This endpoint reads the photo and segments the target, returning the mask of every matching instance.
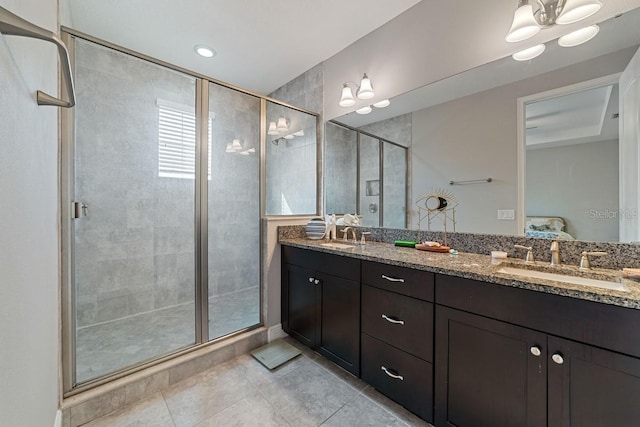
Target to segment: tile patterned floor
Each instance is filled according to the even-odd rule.
[[[125,409],[95,420],[85,425],[91,427],[121,427],[138,426],[171,427],[256,426],[266,427],[277,426],[350,426],[431,426],[377,392],[369,386],[312,351],[288,338],[286,340],[303,351],[302,355],[272,371],[266,369],[248,354],[241,356],[174,385],[161,393],[157,393]]]

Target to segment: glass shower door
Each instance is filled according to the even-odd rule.
[[[75,342],[75,383],[81,383],[171,353],[195,343],[194,265],[195,147],[195,79],[191,77],[81,39],[75,39],[77,105],[75,109],[75,136],[72,191],[76,218],[72,220],[73,265]]]
[[[208,273],[209,341],[260,323],[260,169],[260,120],[261,102],[259,98],[211,83],[209,87],[210,152],[211,168],[208,186]]]

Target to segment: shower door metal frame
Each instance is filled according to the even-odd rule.
[[[361,187],[360,183],[361,173],[361,166],[360,168],[362,150],[361,145],[361,134],[370,137],[378,141],[379,145],[379,178],[380,182],[379,191],[379,205],[378,215],[379,227],[384,227],[384,161],[384,142],[405,150],[405,229],[409,225],[409,209],[411,184],[410,179],[410,158],[411,148],[376,135],[342,123],[335,120],[329,120],[328,123],[356,132],[356,180],[357,184],[356,191],[356,211],[362,213],[361,198]]]
[[[266,135],[266,101],[314,116],[316,120],[316,141],[318,157],[323,153],[320,142],[320,118],[319,114],[238,87],[119,46],[63,26],[61,30],[61,38],[68,47],[72,68],[75,73],[75,51],[74,38],[79,38],[194,78],[196,83],[196,174],[194,212],[195,280],[195,341],[194,345],[107,374],[78,384],[76,380],[75,348],[76,318],[74,289],[75,285],[74,267],[74,236],[71,203],[75,194],[74,181],[75,109],[62,109],[60,116],[60,170],[59,174],[60,194],[61,286],[62,396],[66,398],[166,361],[260,327],[265,323],[265,311],[264,265],[265,257],[262,249],[258,250],[260,295],[259,304],[259,323],[209,341],[208,330],[208,145],[209,84],[215,84],[260,99],[260,156],[258,176],[259,180],[259,248],[263,248],[263,221],[265,217]],[[317,211],[321,209],[322,193],[317,193]],[[316,170],[317,181],[321,181],[321,169]],[[318,192],[322,189],[322,182],[317,182]]]

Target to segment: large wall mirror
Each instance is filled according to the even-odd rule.
[[[616,166],[625,157],[618,148],[618,80],[640,47],[640,7],[599,24],[601,30],[597,37],[583,45],[571,48],[561,48],[552,40],[542,56],[526,62],[518,62],[508,57],[428,85],[391,99],[391,105],[365,116],[349,113],[334,120],[355,128],[391,129],[400,117],[408,117],[410,124],[408,199],[406,218],[408,228],[417,228],[416,200],[435,189],[445,189],[452,192],[459,202],[456,214],[456,231],[493,234],[524,235],[526,226],[532,231],[562,231],[568,236],[544,234],[538,237],[563,237],[591,241],[638,241],[631,235],[620,236],[620,212],[633,212],[633,206],[624,206],[618,196],[620,184],[618,176],[637,174],[637,156],[634,161],[635,173],[626,164],[624,171]],[[556,137],[547,133],[542,144],[528,150],[525,144],[545,132],[540,121],[555,122]],[[581,187],[562,193],[556,186],[568,177],[580,181]],[[559,230],[545,228],[546,217],[565,220]],[[570,117],[590,129],[590,135],[579,138],[579,124],[567,125]],[[576,145],[581,153],[571,153],[571,145]],[[327,140],[327,155],[331,155],[331,141]],[[586,82],[596,82],[593,87],[586,87]],[[584,91],[582,95],[570,95]]]

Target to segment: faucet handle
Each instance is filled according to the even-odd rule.
[[[348,233],[350,229],[351,231],[351,227],[346,227],[341,230],[341,231],[343,234],[343,241],[347,241],[348,239]]]
[[[535,258],[533,252],[533,248],[530,246],[525,246],[516,244],[515,246],[514,244],[514,248],[527,250],[527,252],[525,260],[526,263],[535,263]]]
[[[590,256],[604,256],[608,255],[608,253],[603,251],[594,251],[592,252],[584,251],[581,253],[581,257],[579,269],[582,270],[589,270],[591,269],[590,260]]]

